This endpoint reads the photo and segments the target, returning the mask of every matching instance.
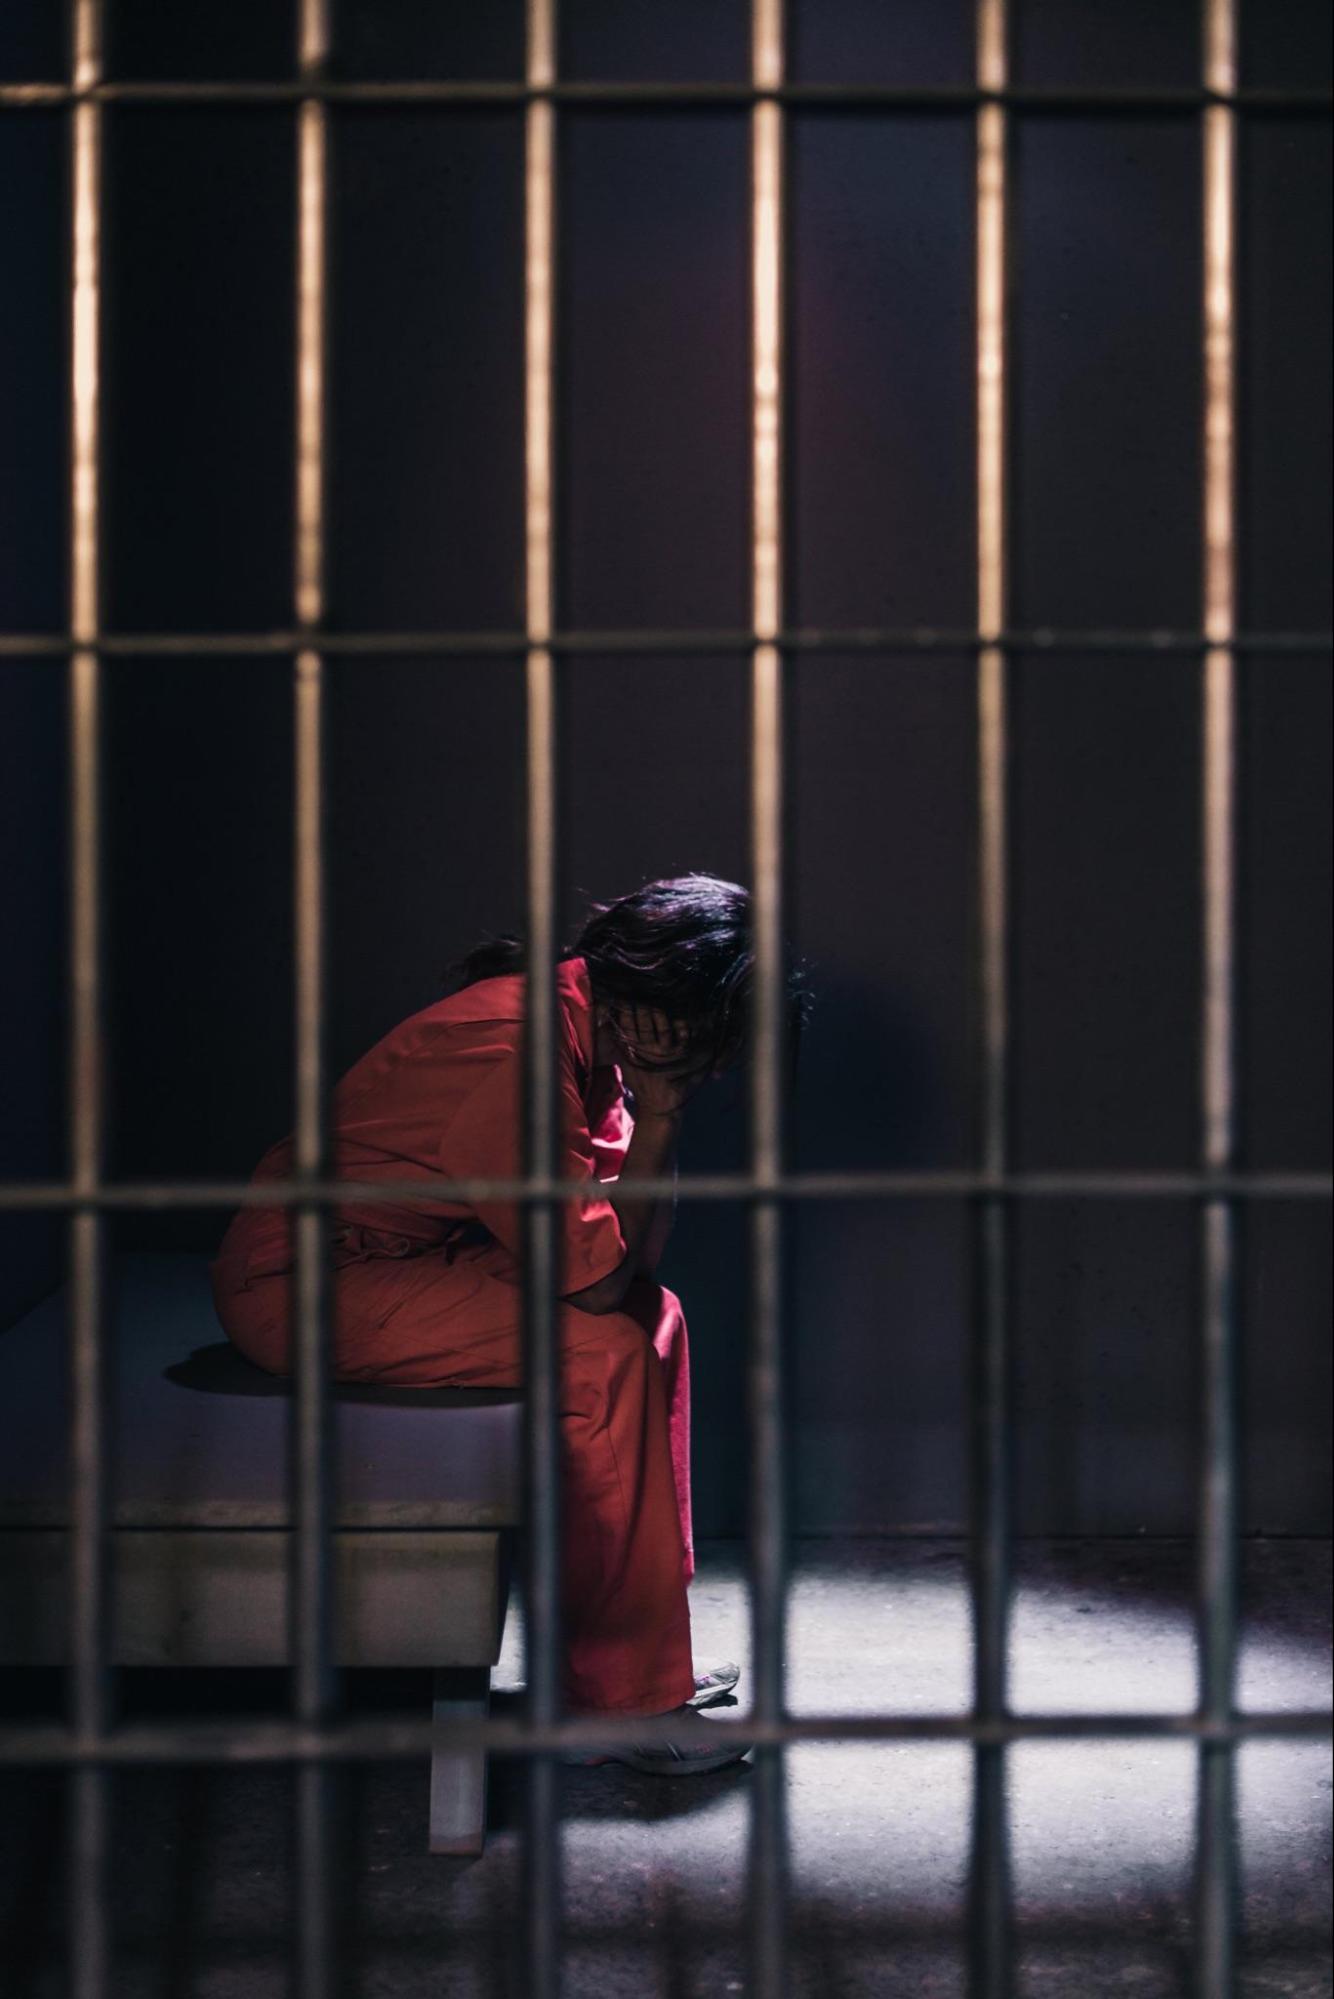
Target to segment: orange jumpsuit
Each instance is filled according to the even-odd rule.
[[[521,1386],[520,1207],[515,1203],[466,1204],[448,1195],[450,1179],[517,1176],[524,978],[510,974],[481,981],[402,1021],[351,1068],[332,1094],[333,1169],[341,1178],[441,1180],[439,1203],[408,1206],[341,1205],[334,1214],[332,1329],[335,1378],[399,1385],[501,1387]],[[686,1586],[694,1570],[689,1481],[689,1370],[686,1324],[674,1293],[640,1275],[618,1311],[595,1315],[560,1302],[556,1310],[564,1474],[563,1545],[564,1693],[569,1711],[661,1712],[688,1700],[695,1691]],[[585,960],[573,956],[557,967],[562,1178],[616,1178],[633,1129],[616,1067],[596,1067],[592,997]],[[228,1336],[247,1357],[272,1373],[289,1374],[293,1258],[289,1215],[280,1208],[245,1208],[233,1217],[211,1268],[215,1309]],[[614,1207],[603,1195],[560,1206],[564,1296],[595,1282],[621,1264],[626,1248]],[[252,1178],[283,1177],[293,1167],[290,1135],[265,1153]]]

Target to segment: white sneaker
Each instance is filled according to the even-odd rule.
[[[727,1662],[703,1672],[695,1673],[695,1693],[687,1705],[697,1709],[716,1704],[730,1694],[739,1679],[739,1667],[735,1663]]]
[[[601,1750],[578,1750],[567,1753],[562,1761],[587,1768],[615,1761],[646,1774],[677,1777],[704,1774],[742,1760],[753,1745],[732,1725],[715,1723],[700,1715],[692,1702],[669,1711],[675,1725],[668,1740],[626,1744]]]

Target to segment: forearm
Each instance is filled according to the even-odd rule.
[[[674,1225],[676,1206],[675,1184],[677,1177],[677,1163],[674,1148],[670,1164],[670,1172],[673,1183],[673,1193],[661,1197],[656,1201],[640,1254],[638,1269],[641,1275],[652,1276],[657,1269]]]
[[[661,1243],[654,1249],[654,1239],[660,1231],[662,1243],[671,1225],[671,1200],[661,1201],[635,1192],[636,1181],[674,1176],[681,1115],[641,1112],[637,1117],[618,1180],[605,1183],[605,1194],[615,1209],[626,1248],[625,1258],[615,1271],[584,1290],[570,1295],[569,1303],[593,1312],[615,1310],[636,1275],[661,1253]],[[667,1212],[665,1226],[659,1213],[665,1206]]]

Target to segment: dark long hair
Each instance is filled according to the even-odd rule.
[[[690,1075],[704,1076],[733,1064],[744,1054],[750,1037],[754,960],[750,894],[746,888],[703,872],[656,880],[610,903],[592,902],[580,930],[558,955],[584,957],[595,999],[613,1009],[656,1008],[685,1028],[684,1046],[676,1058]],[[490,977],[523,971],[526,963],[525,942],[514,933],[500,933],[478,944],[448,969],[451,992]],[[785,966],[787,1049],[791,1073],[812,1002],[803,967],[789,949]]]

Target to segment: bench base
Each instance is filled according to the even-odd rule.
[[[129,1666],[280,1666],[289,1662],[288,1573],[293,1537],[287,1530],[116,1529],[111,1536],[111,1664]],[[495,1663],[503,1630],[507,1578],[500,1531],[417,1530],[335,1531],[335,1655],[339,1665],[437,1668]],[[66,1533],[59,1529],[0,1529],[0,1665],[47,1666],[62,1663],[67,1643]]]
[[[336,1583],[336,1659],[344,1667],[430,1667],[433,1671],[433,1720],[484,1719],[489,1712],[491,1667],[500,1655],[513,1554],[510,1531],[406,1530],[337,1530],[333,1536]],[[282,1667],[289,1663],[288,1580],[292,1536],[287,1530],[117,1530],[111,1534],[111,1664],[129,1667]],[[60,1667],[68,1652],[67,1533],[59,1529],[0,1529],[0,1666]],[[438,1855],[475,1856],[484,1851],[487,1755],[481,1750],[431,1755],[428,1850]]]
[[[435,1855],[476,1856],[483,1851],[486,1814],[487,1759],[484,1750],[433,1752],[431,1763],[429,1817],[429,1851]],[[432,1717],[434,1723],[487,1718],[490,1704],[490,1669],[438,1671],[434,1679]]]

